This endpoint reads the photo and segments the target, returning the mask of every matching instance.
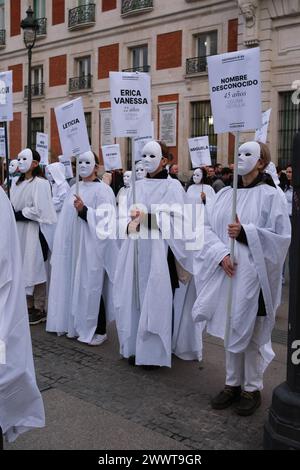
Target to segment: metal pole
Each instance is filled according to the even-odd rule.
[[[235,141],[234,164],[234,171],[233,190],[232,213],[232,223],[235,223],[236,219],[237,197],[238,175],[238,154],[240,135],[239,130],[235,135]],[[225,349],[228,346],[229,336],[231,324],[232,308],[233,284],[233,278],[230,278],[228,297],[226,327],[224,341]],[[231,239],[230,257],[232,265],[234,266],[235,239]]]
[[[7,187],[7,195],[10,200],[10,182],[9,165],[9,161],[8,142],[8,131],[7,122],[4,122],[5,140],[5,151],[6,165],[6,169]]]
[[[28,50],[28,111],[27,132],[27,147],[31,149],[32,141],[32,131],[31,133],[32,124],[31,120],[32,116],[32,89],[31,70],[32,54],[32,50],[30,47]]]
[[[134,274],[136,293],[136,301],[137,309],[140,310],[140,303],[139,282],[139,267],[138,260],[139,256],[138,249],[138,239],[134,239]],[[135,206],[136,202],[136,166],[135,162],[134,145],[134,139],[133,137],[131,141],[132,143],[131,147],[132,153],[132,187],[133,203]]]

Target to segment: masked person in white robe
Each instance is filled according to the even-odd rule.
[[[271,335],[275,322],[275,315],[281,299],[281,280],[282,264],[289,246],[291,233],[286,207],[271,178],[266,178],[264,171],[270,160],[270,151],[264,143],[248,142],[240,146],[238,159],[239,187],[237,195],[237,214],[236,223],[231,224],[233,189],[228,186],[218,193],[211,212],[210,223],[206,227],[204,247],[202,251],[203,263],[201,289],[193,310],[194,321],[207,321],[207,332],[217,337],[224,338],[226,325],[226,310],[230,280],[234,283],[229,333],[226,349],[226,378],[224,390],[212,400],[212,407],[216,409],[224,409],[235,403],[235,411],[240,415],[251,415],[260,406],[264,371],[274,356],[271,346]],[[235,238],[235,266],[232,265],[229,254],[230,238]]]
[[[131,187],[132,181],[132,172],[130,171],[125,171],[123,177],[123,181],[124,185],[119,191],[117,195],[116,201],[118,205],[120,200],[120,199],[125,197],[126,198],[129,191]]]
[[[187,250],[185,238],[178,227],[183,223],[184,215],[185,193],[179,181],[168,177],[168,172],[164,168],[166,162],[162,154],[161,146],[156,141],[150,141],[143,149],[143,165],[149,177],[136,182],[136,205],[129,209],[133,202],[132,190],[127,201],[119,201],[120,234],[130,234],[123,242],[118,260],[115,281],[115,295],[116,321],[120,345],[120,353],[132,365],[140,365],[145,367],[162,366],[171,367],[172,336],[176,322],[176,334],[179,338],[179,328],[186,326],[186,322],[174,318],[173,302],[175,291],[179,286],[179,279],[188,282],[189,274],[185,269],[193,273],[193,260],[192,251]],[[189,322],[195,332],[191,313],[191,304],[189,312]],[[169,235],[163,231],[169,223]],[[124,224],[121,223],[124,214]],[[161,235],[165,233],[165,238]]]
[[[187,197],[189,202],[194,203],[204,204],[206,207],[210,207],[213,203],[215,199],[215,192],[211,185],[205,183],[207,178],[204,170],[200,168],[195,168],[192,179],[194,184],[190,185],[187,191]]]
[[[65,200],[70,188],[69,184],[66,180],[65,171],[65,166],[61,163],[57,162],[51,164],[46,167],[45,171],[45,175],[49,182],[51,186],[52,198],[53,203],[57,216],[58,220]],[[56,228],[56,224],[43,227],[45,233],[47,234],[46,237],[50,250],[52,253],[53,247],[54,236]]]
[[[16,159],[12,160],[11,160],[9,164],[9,177],[10,187],[12,187],[17,181],[20,175],[18,168],[18,160]],[[7,178],[4,183],[4,187],[7,188],[8,184]]]
[[[0,211],[1,215],[0,236],[0,361],[0,442],[1,440],[1,430],[8,442],[12,442],[22,433],[31,429],[43,427],[45,422],[43,402],[36,383],[33,361],[25,292],[22,275],[22,259],[14,214],[10,203],[1,187],[0,190]]]
[[[45,321],[46,295],[46,289],[47,275],[45,263],[48,258],[48,246],[43,228],[46,225],[51,225],[56,223],[57,219],[51,196],[51,191],[49,182],[41,176],[41,170],[39,166],[40,156],[35,150],[25,149],[18,156],[18,165],[21,175],[17,182],[11,189],[11,200],[15,213],[23,260],[23,270],[24,282],[26,290],[29,315],[29,320],[32,325]]]
[[[115,265],[115,259],[117,255],[116,240],[108,239],[101,240],[97,237],[96,228],[99,221],[96,211],[104,205],[115,210],[115,197],[111,188],[97,178],[97,174],[99,163],[93,152],[89,151],[79,156],[79,174],[82,180],[79,184],[79,195],[76,194],[76,186],[72,186],[65,201],[57,227],[51,262],[52,269],[49,296],[49,306],[46,330],[50,332],[55,332],[59,335],[66,333],[69,338],[78,338],[78,341],[94,346],[100,345],[107,339],[106,332],[106,322],[112,320],[113,312],[105,298],[106,286],[113,281]]]
[[[138,161],[137,163],[136,161],[136,180],[138,181],[144,179],[146,176],[146,174],[144,166],[142,161]]]

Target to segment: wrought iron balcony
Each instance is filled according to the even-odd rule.
[[[85,90],[90,90],[92,87],[92,75],[88,75],[84,76],[71,78],[69,80],[69,92],[77,92]]]
[[[44,97],[45,85],[44,83],[36,83],[38,84],[33,84],[31,87],[31,94],[32,98],[33,98]],[[26,100],[28,97],[28,86],[25,86],[24,93]]]
[[[7,45],[6,44],[6,30],[0,30],[0,47],[3,46]]]
[[[68,24],[68,28],[72,30],[72,29],[76,29],[89,26],[95,24],[95,17],[96,7],[94,3],[90,3],[88,4],[79,6],[70,10],[69,11]]]
[[[153,8],[153,0],[122,0],[121,15],[123,16],[127,16],[141,13],[145,13],[152,10]]]
[[[123,69],[123,72],[142,72],[149,73],[150,71],[150,66],[148,65],[143,65],[145,66],[131,68],[125,69]]]
[[[190,58],[186,60],[186,75],[188,75],[200,73],[207,72],[207,56],[202,56],[200,57]]]
[[[47,32],[47,18],[38,18],[37,21],[38,24],[37,37],[44,36],[46,36]]]

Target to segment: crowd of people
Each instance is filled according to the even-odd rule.
[[[234,404],[236,414],[244,416],[252,415],[260,405],[264,371],[274,355],[271,345],[271,334],[275,321],[276,310],[280,304],[283,266],[290,244],[292,199],[292,166],[276,171],[267,145],[256,142],[247,142],[240,146],[238,160],[238,181],[236,220],[232,222],[233,180],[233,165],[227,167],[217,164],[208,167],[194,168],[189,182],[180,181],[177,164],[172,163],[168,148],[162,143],[150,140],[143,149],[141,161],[137,162],[135,179],[130,171],[117,170],[101,173],[98,158],[91,150],[79,156],[79,185],[71,172],[67,174],[64,157],[42,169],[39,156],[35,150],[25,148],[9,165],[9,176],[3,186],[4,190],[10,185],[10,204],[1,188],[0,194],[1,216],[0,277],[0,312],[5,310],[5,317],[1,315],[1,339],[6,345],[6,372],[0,376],[0,388],[6,398],[21,389],[19,419],[7,400],[3,400],[6,417],[0,416],[0,425],[7,438],[11,440],[29,427],[41,426],[44,420],[42,403],[35,381],[28,326],[45,322],[46,331],[93,346],[101,346],[107,339],[107,324],[115,320],[122,357],[128,360],[128,365],[150,369],[172,366],[172,353],[183,360],[201,360],[203,356],[202,336],[204,331],[223,339],[229,321],[229,336],[226,342],[225,388],[210,401],[213,409],[224,409]],[[230,316],[226,308],[231,283],[233,293]],[[235,259],[230,258],[230,240],[236,240]],[[22,361],[16,350],[26,345],[27,357]],[[164,236],[166,229],[166,217],[169,223],[168,236]],[[189,228],[178,233],[180,225]],[[14,368],[15,380],[10,379]],[[24,310],[29,322],[24,321]]]

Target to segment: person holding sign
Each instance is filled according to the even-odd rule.
[[[168,177],[168,173],[165,167],[167,160],[163,156],[161,147],[157,141],[150,141],[143,148],[143,164],[148,177],[136,182],[136,204],[133,204],[133,193],[129,191],[126,209],[124,229],[129,236],[122,244],[116,270],[115,291],[116,321],[120,345],[121,356],[128,359],[130,365],[140,365],[146,367],[171,367],[173,325],[178,323],[174,316],[174,295],[179,286],[179,281],[188,282],[191,275],[182,266],[192,272],[193,268],[192,252],[186,251],[185,239],[174,236],[177,222],[182,223],[184,215],[183,211],[186,195],[179,181]],[[190,308],[188,321],[179,323],[188,329],[188,322],[195,332]],[[134,269],[135,243],[138,243],[138,270]],[[166,220],[170,227],[169,236],[163,236],[163,225]],[[193,351],[190,341],[185,341],[186,350],[181,352]],[[179,337],[180,332],[176,330],[176,336]],[[124,275],[124,266],[126,266],[126,275]],[[131,209],[126,210],[132,204]]]
[[[15,212],[23,259],[23,272],[28,304],[30,324],[36,324],[45,321],[46,284],[47,280],[47,276],[45,264],[48,258],[48,246],[46,240],[47,236],[44,230],[45,226],[55,224],[57,220],[56,213],[53,205],[50,186],[48,181],[43,177],[39,166],[40,160],[40,155],[35,150],[25,149],[18,155],[18,165],[21,175],[16,183],[11,189],[11,201]]]
[[[213,409],[224,409],[235,403],[235,410],[237,414],[245,416],[251,415],[260,406],[264,371],[274,356],[271,346],[271,335],[275,320],[275,315],[281,299],[281,277],[283,261],[290,243],[291,231],[286,206],[271,178],[265,176],[264,170],[271,161],[269,148],[264,143],[248,142],[240,146],[238,154],[238,172],[240,179],[237,194],[237,209],[236,222],[231,224],[231,212],[233,189],[227,186],[218,193],[210,214],[210,223],[206,225],[205,244],[200,256],[203,260],[203,268],[200,272],[201,282],[197,300],[193,309],[194,321],[207,321],[207,332],[224,339],[226,327],[226,308],[228,285],[231,277],[233,284],[233,298],[226,351],[226,378],[224,390],[211,401]],[[236,239],[235,265],[230,261],[230,239]]]
[[[114,257],[118,256],[114,240],[106,239],[99,240],[97,236],[97,225],[102,219],[95,214],[103,207],[115,211],[115,197],[111,188],[97,178],[99,163],[98,159],[91,150],[79,156],[79,175],[81,179],[79,186],[79,196],[76,192],[76,187],[72,186],[65,201],[57,227],[52,256],[52,269],[49,296],[49,309],[46,330],[50,332],[55,332],[59,335],[67,333],[68,338],[77,338],[81,342],[94,346],[100,345],[107,339],[106,332],[106,315],[110,315],[104,304],[104,290],[114,278]]]
[[[203,204],[207,207],[214,201],[215,197],[215,193],[211,185],[206,184],[207,178],[205,169],[197,168],[194,171],[192,179],[193,179],[193,184],[188,187],[187,193],[187,197],[190,202],[199,204]]]
[[[117,195],[116,202],[117,200],[117,205],[119,205],[119,203],[122,198],[126,198],[131,186],[132,180],[132,172],[130,171],[125,171],[123,177],[123,181],[124,185],[119,191]]]
[[[14,214],[10,203],[3,190],[0,187],[0,211],[1,215],[0,236],[1,241],[0,248],[0,411],[0,449],[1,451],[2,432],[7,441],[12,442],[21,434],[31,429],[44,427],[45,422],[44,409],[41,395],[37,387],[34,368],[25,292],[22,274],[22,259],[17,229]]]

